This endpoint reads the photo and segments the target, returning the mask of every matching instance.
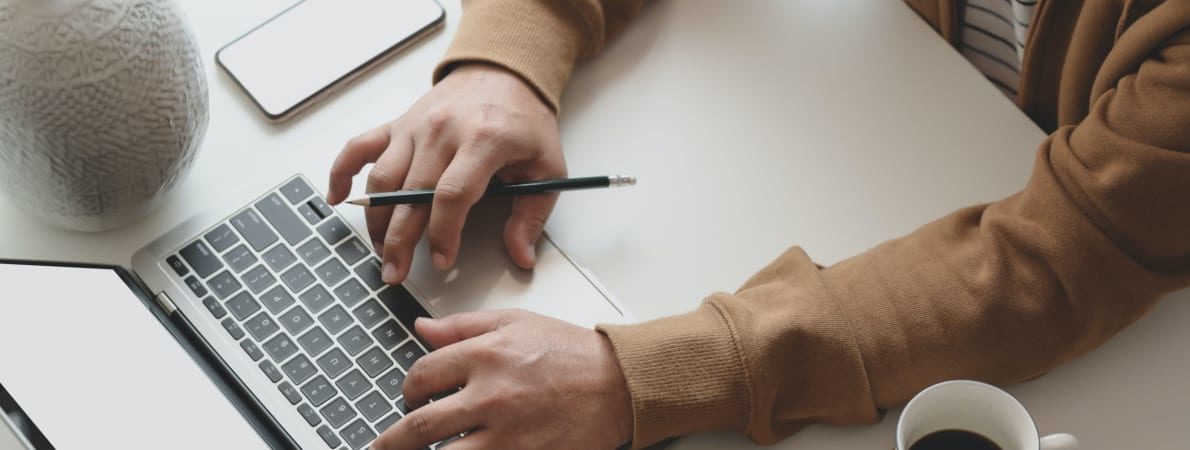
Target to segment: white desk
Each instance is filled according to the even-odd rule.
[[[789,245],[800,244],[820,263],[831,264],[964,205],[1000,198],[1024,186],[1041,132],[901,3],[887,0],[712,1],[674,0],[654,3],[603,57],[580,68],[564,100],[562,124],[570,171],[575,175],[629,172],[642,179],[637,188],[616,193],[579,192],[565,195],[548,227],[562,247],[593,271],[641,319],[692,309],[708,292],[733,289]],[[211,123],[201,155],[188,179],[172,194],[167,204],[138,225],[103,234],[76,234],[45,228],[0,200],[0,256],[129,264],[131,253],[199,208],[219,207],[233,193],[262,191],[293,172],[303,172],[325,185],[327,168],[346,138],[399,114],[428,89],[429,72],[448,44],[460,14],[458,2],[449,0],[447,29],[357,82],[355,86],[284,126],[267,125],[212,64],[214,50],[286,6],[291,0],[183,0],[198,36],[211,82]],[[1105,346],[1041,379],[1010,388],[1030,408],[1043,432],[1073,432],[1091,449],[1184,447],[1183,427],[1190,422],[1184,373],[1190,371],[1188,292],[1182,292]],[[891,448],[896,412],[876,426],[853,428],[813,427],[779,444],[777,448],[822,449]],[[712,434],[683,440],[677,448],[740,448],[749,443],[738,435]],[[354,211],[353,223],[362,228],[362,216]]]

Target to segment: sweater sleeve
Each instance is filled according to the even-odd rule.
[[[510,70],[524,78],[554,111],[558,111],[560,96],[577,61],[600,54],[609,39],[619,33],[640,10],[644,0],[464,0],[462,17],[452,44],[434,72],[433,81],[437,83],[459,64],[477,62],[496,65]]]
[[[1080,123],[1058,129],[1040,146],[1028,185],[1015,195],[993,203],[966,208],[831,267],[820,269],[799,249],[791,249],[745,283],[736,294],[713,294],[695,312],[640,324],[598,327],[612,341],[628,381],[635,414],[634,445],[643,446],[668,436],[708,430],[737,430],[762,443],[772,443],[811,423],[852,424],[878,421],[882,409],[900,405],[925,386],[947,379],[976,379],[1001,385],[1030,379],[1094,348],[1149,310],[1162,295],[1190,285],[1190,104],[1190,31],[1190,8],[1184,4],[1146,23],[1152,33],[1126,34],[1115,45],[1096,81],[1089,114]]]

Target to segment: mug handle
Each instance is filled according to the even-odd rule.
[[[1062,433],[1057,433],[1042,437],[1040,440],[1040,450],[1070,450],[1077,449],[1079,445],[1079,441],[1073,435]]]

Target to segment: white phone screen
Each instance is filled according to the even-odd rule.
[[[441,21],[444,11],[434,0],[305,0],[218,51],[217,60],[270,118],[279,118],[304,102],[365,66],[373,60],[416,37]]]

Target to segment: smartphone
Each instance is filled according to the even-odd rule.
[[[291,118],[302,110],[335,92],[369,69],[434,31],[442,28],[445,12],[435,0],[303,0],[225,46],[216,53],[216,64],[236,83],[263,114],[271,121],[278,122]]]

